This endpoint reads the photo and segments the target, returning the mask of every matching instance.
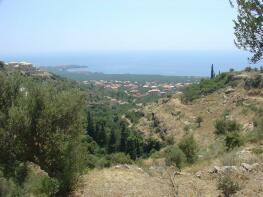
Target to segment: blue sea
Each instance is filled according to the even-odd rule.
[[[167,75],[190,76],[209,76],[211,64],[214,64],[216,72],[222,71],[227,71],[231,68],[238,70],[242,69],[249,64],[248,58],[249,54],[242,51],[237,50],[233,51],[165,51],[121,52],[100,52],[78,53],[72,53],[32,54],[0,56],[0,59],[6,61],[28,61],[37,66],[48,66],[71,65],[85,66],[88,68],[82,69],[94,72],[102,72],[108,74],[156,74]]]

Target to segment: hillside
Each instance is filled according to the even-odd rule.
[[[235,72],[223,73],[211,79],[204,79],[185,87],[182,92],[167,95],[158,100],[145,102],[141,106],[131,98],[117,91],[104,90],[89,83],[85,84],[65,79],[50,73],[43,75],[35,74],[43,71],[35,69],[32,64],[22,63],[11,65],[2,63],[0,69],[0,135],[0,174],[0,196],[68,196],[79,197],[92,196],[96,197],[107,196],[217,196],[224,192],[224,196],[262,196],[263,154],[263,126],[262,122],[263,112],[263,72],[249,68],[241,72]]]
[[[217,196],[223,191],[235,196],[263,196],[263,182],[262,178],[263,172],[263,139],[261,118],[263,110],[263,99],[262,95],[263,79],[263,73],[246,68],[247,71],[226,73],[211,80],[202,81],[186,90],[184,95],[178,93],[169,98],[162,99],[157,103],[146,105],[141,111],[144,115],[134,127],[147,138],[159,139],[164,144],[161,150],[153,153],[150,158],[140,159],[132,165],[120,165],[108,169],[92,171],[88,174],[82,177],[81,185],[75,196],[87,196],[91,194],[95,196],[137,196]],[[178,163],[178,151],[174,159],[175,163],[167,163],[167,158],[171,158],[172,151],[178,149],[187,136],[192,136],[198,148],[194,151],[197,158],[191,162]],[[190,101],[186,100],[186,95],[194,95]],[[177,164],[183,165],[179,170]],[[194,90],[196,92],[188,92]]]

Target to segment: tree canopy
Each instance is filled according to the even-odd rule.
[[[235,43],[238,48],[246,50],[252,53],[253,55],[250,59],[252,63],[255,63],[261,60],[263,55],[263,1],[261,0],[235,0],[236,4],[235,4],[233,0],[229,0],[232,6],[237,8],[238,14],[237,18],[234,22],[235,38],[236,36]]]

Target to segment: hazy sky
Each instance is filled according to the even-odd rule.
[[[231,8],[227,0],[114,0],[3,0],[0,4],[0,23],[1,27],[0,46],[0,54],[46,53],[53,52],[75,52],[98,51],[149,50],[230,50],[235,48],[233,41],[233,24],[232,20],[235,16],[235,10]]]

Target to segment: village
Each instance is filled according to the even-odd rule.
[[[182,91],[185,87],[189,86],[192,83],[181,83],[175,82],[165,83],[161,83],[154,81],[146,81],[142,83],[140,83],[136,81],[123,81],[113,80],[109,81],[103,80],[92,80],[88,81],[83,81],[84,84],[88,84],[91,83],[98,87],[108,90],[116,91],[120,90],[124,90],[125,93],[129,96],[135,97],[140,98],[138,97],[155,96],[164,96],[170,93],[178,92]]]

